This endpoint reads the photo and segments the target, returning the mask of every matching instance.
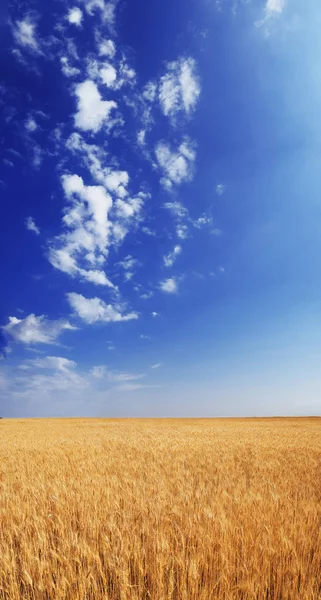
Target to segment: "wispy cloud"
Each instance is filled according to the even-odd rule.
[[[154,296],[154,292],[150,290],[151,291],[145,292],[140,296],[142,300],[147,300],[153,297]]]
[[[164,263],[165,267],[172,267],[178,256],[181,254],[182,250],[181,246],[180,245],[176,245],[173,250],[169,254],[164,257]]]
[[[160,386],[149,385],[139,384],[125,383],[112,388],[116,391],[121,392],[131,392],[144,389],[159,388]]]
[[[265,35],[269,35],[268,23],[275,17],[280,17],[284,10],[286,5],[286,0],[266,0],[264,12],[264,17],[254,23],[256,27],[261,28],[259,27],[265,26]]]
[[[188,211],[182,204],[177,201],[173,202],[166,202],[164,206],[171,211],[174,216],[181,218],[187,217],[189,216],[189,212]]]
[[[155,151],[157,162],[162,173],[161,182],[164,187],[169,190],[174,186],[191,180],[193,177],[196,154],[194,145],[187,136],[175,151],[167,142],[161,141],[156,144]]]
[[[115,13],[118,2],[118,0],[111,0],[107,1],[103,0],[82,0],[85,6],[85,9],[88,14],[92,16],[97,12],[99,13],[103,23],[113,26],[115,22]]]
[[[36,19],[31,16],[32,15],[28,15],[23,19],[17,21],[13,26],[13,32],[14,38],[17,44],[23,47],[36,53],[40,53],[40,47],[38,42],[36,29],[37,27]]]
[[[153,365],[152,364],[151,369],[157,369],[163,365],[163,363],[157,363]]]
[[[221,183],[216,185],[216,193],[218,196],[222,196],[224,193],[226,189],[226,185]]]
[[[53,370],[65,371],[74,368],[78,364],[74,361],[63,357],[51,356],[45,356],[47,357],[32,359],[28,359],[19,365],[19,368],[23,370],[28,370],[32,368]]]
[[[101,40],[99,43],[99,48],[98,48],[100,57],[101,56],[106,56],[111,59],[113,59],[116,53],[116,48],[115,44],[113,40],[109,39],[110,40]]]
[[[122,261],[118,262],[118,265],[122,267],[124,270],[124,277],[125,281],[129,281],[133,276],[136,269],[139,265],[140,264],[138,260],[134,258],[130,255],[127,255]]]
[[[95,366],[91,369],[90,374],[94,377],[99,379],[103,378],[110,382],[123,382],[137,380],[144,378],[146,376],[143,374],[136,374],[128,373],[120,371],[114,371],[110,370],[104,365],[102,366]]]
[[[25,221],[25,225],[27,230],[33,231],[36,235],[40,235],[40,231],[38,227],[37,227],[33,218],[32,217],[28,217]]]
[[[60,61],[61,65],[61,69],[63,73],[66,77],[73,77],[79,74],[81,70],[77,68],[70,65],[70,61],[68,57],[66,56],[61,56]]]
[[[196,65],[195,60],[190,57],[169,63],[166,74],[161,78],[159,86],[159,99],[164,116],[175,117],[178,113],[182,112],[188,115],[195,109],[200,93],[200,85],[198,76],[196,74]]]

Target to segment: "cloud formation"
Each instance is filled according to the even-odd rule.
[[[265,10],[267,15],[271,16],[274,14],[281,14],[283,11],[285,7],[285,0],[267,0]]]
[[[176,278],[168,278],[160,283],[160,288],[163,292],[170,293],[177,293],[178,289],[177,285],[177,281]]]
[[[196,74],[196,65],[195,60],[190,57],[184,59],[182,58],[176,61],[169,63],[166,74],[161,78],[159,88],[159,101],[164,115],[170,117],[175,117],[178,113],[183,112],[188,116],[195,110],[196,104],[200,94],[200,85],[199,80]]]
[[[75,330],[76,328],[69,323],[69,321],[61,319],[55,320],[50,320],[44,315],[37,316],[32,313],[23,319],[19,319],[16,317],[9,317],[9,323],[1,328],[5,335],[13,339],[13,341],[26,344],[55,344],[61,334],[65,330]]]
[[[161,141],[156,144],[155,151],[157,162],[162,173],[161,183],[165,188],[170,190],[174,186],[191,180],[193,176],[196,153],[193,144],[190,139],[186,137],[176,150],[173,150],[167,142]]]
[[[38,227],[37,227],[33,218],[32,217],[28,217],[25,221],[25,225],[27,230],[33,231],[36,235],[40,235],[40,231]]]
[[[68,20],[70,24],[73,24],[79,27],[81,25],[83,17],[83,14],[79,7],[74,7],[69,10],[67,17],[67,21]]]
[[[180,245],[176,245],[173,250],[173,251],[164,257],[164,265],[167,267],[172,267],[175,261],[182,251],[182,249]]]
[[[45,356],[47,357],[32,359],[28,359],[21,364],[20,367],[23,370],[27,370],[33,368],[42,369],[57,370],[65,372],[67,370],[76,367],[76,362],[72,360],[67,359],[63,357],[51,356]]]
[[[29,115],[28,119],[26,120],[25,125],[26,130],[30,133],[35,131],[37,128],[37,124],[33,116]]]
[[[112,199],[103,186],[86,186],[80,176],[74,174],[62,176],[62,184],[68,204],[63,219],[65,232],[50,241],[48,259],[54,267],[74,277],[78,277],[99,285],[105,285],[109,287],[114,287],[101,268],[107,258],[111,224],[107,217],[112,205]]]
[[[24,19],[18,21],[14,24],[13,31],[14,38],[17,44],[23,47],[36,53],[40,53],[40,48],[37,40],[36,27],[36,22],[31,15],[27,15]]]
[[[96,84],[90,80],[86,80],[76,86],[75,91],[78,104],[78,109],[74,118],[76,127],[84,131],[90,131],[97,133],[108,119],[110,114],[113,109],[117,108],[116,102],[112,100],[107,101],[102,99],[102,98]]]
[[[224,193],[226,189],[226,185],[225,185],[221,183],[219,184],[217,184],[216,189],[216,193],[218,196],[222,196]]]
[[[84,320],[87,324],[91,324],[99,322],[116,322],[127,321],[135,319],[138,319],[138,314],[134,312],[128,313],[127,314],[122,311],[120,306],[116,306],[111,304],[107,304],[101,299],[96,297],[92,298],[87,298],[80,294],[72,292],[72,293],[67,294],[68,301],[74,312],[80,319]]]

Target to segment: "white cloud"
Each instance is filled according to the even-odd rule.
[[[108,370],[106,366],[95,366],[90,370],[90,374],[94,377],[98,379],[105,379],[109,382],[123,382],[142,379],[146,375],[142,374],[135,374],[127,373],[119,371],[112,371]]]
[[[145,85],[142,96],[143,94],[144,99],[152,103],[155,99],[156,97],[157,87],[156,83],[150,81]]]
[[[116,51],[115,45],[113,41],[111,40],[105,40],[100,42],[99,47],[99,55],[102,56],[106,56],[111,59],[113,59],[115,55]]]
[[[159,316],[159,313],[155,311],[154,310],[151,314],[153,318],[157,318],[155,317]]]
[[[200,86],[198,78],[195,71],[196,63],[192,58],[185,58],[168,64],[168,69],[166,74],[161,78],[159,88],[159,99],[162,110],[165,116],[175,117],[179,112],[183,111],[188,115],[195,109],[198,98],[200,94]]]
[[[149,236],[155,237],[157,235],[155,231],[152,230],[148,227],[147,226],[143,226],[141,229],[142,232]]]
[[[122,314],[120,307],[107,304],[101,299],[96,297],[89,299],[80,294],[74,293],[69,293],[67,296],[69,302],[75,313],[88,324],[99,322],[114,322],[127,321],[138,318],[138,314],[133,312],[126,314]]]
[[[118,244],[122,242],[128,233],[128,228],[116,222],[115,224],[114,222],[112,229],[113,239],[116,244]]]
[[[14,25],[13,31],[14,39],[19,45],[38,53],[40,52],[39,46],[36,37],[36,22],[30,17],[32,16],[28,16],[24,19],[19,21]]]
[[[114,170],[113,172],[112,170],[106,175],[105,180],[105,184],[107,188],[111,191],[115,191],[121,186],[126,186],[128,185],[129,177],[127,172],[125,171],[118,171]]]
[[[90,371],[90,373],[94,378],[101,379],[106,376],[106,374],[107,370],[105,366],[94,366]]]
[[[167,267],[171,267],[174,263],[176,259],[182,251],[182,249],[180,245],[176,245],[173,250],[173,251],[164,257],[164,265]]]
[[[107,87],[112,88],[113,88],[116,82],[117,78],[117,74],[116,70],[112,65],[108,63],[104,63],[103,67],[99,70],[100,77],[102,81]]]
[[[99,10],[101,15],[102,21],[113,27],[115,20],[115,13],[118,1],[119,0],[110,0],[106,2],[105,0],[83,0],[86,10],[89,15],[93,15],[97,9]]]
[[[178,290],[177,286],[177,282],[175,278],[169,278],[161,282],[160,287],[161,290],[167,293],[176,293]]]
[[[40,231],[38,227],[36,225],[33,218],[32,217],[28,217],[25,222],[25,225],[28,230],[33,231],[36,235],[40,235]]]
[[[146,376],[143,374],[133,374],[121,372],[113,371],[108,373],[108,377],[110,381],[117,382],[128,381],[141,379]]]
[[[200,229],[205,226],[211,226],[213,222],[213,219],[209,216],[205,214],[202,215],[202,216],[192,222],[195,228]]]
[[[115,22],[116,13],[116,9],[118,1],[119,0],[110,0],[110,1],[106,3],[102,12],[102,18],[104,22],[110,24],[108,25],[113,26]]]
[[[266,13],[266,14],[270,16],[274,14],[278,14],[282,13],[285,7],[285,0],[267,0],[265,9]]]
[[[83,14],[79,7],[74,7],[70,9],[68,13],[67,18],[70,24],[73,24],[79,27],[81,25],[83,17]]]
[[[121,261],[117,263],[117,264],[123,268],[125,272],[124,277],[126,281],[130,280],[133,277],[135,269],[140,264],[138,260],[134,258],[130,255],[128,255]]]
[[[216,187],[216,194],[219,196],[223,195],[226,189],[226,185],[222,184],[218,184]]]
[[[85,165],[94,179],[100,183],[105,183],[104,179],[109,171],[103,168],[102,163],[107,160],[106,154],[100,146],[86,143],[82,136],[77,132],[73,132],[67,140],[66,147],[74,154],[80,154]]]
[[[188,227],[184,224],[180,224],[182,223],[178,224],[176,228],[176,232],[178,237],[183,240],[187,239],[188,235]]]
[[[118,88],[122,87],[124,85],[131,85],[135,84],[136,80],[136,73],[134,69],[128,66],[128,65],[124,60],[119,64],[119,69],[120,79],[118,83]]]
[[[165,141],[158,142],[155,148],[155,153],[158,164],[163,173],[161,180],[162,185],[167,189],[171,189],[174,184],[178,185],[183,182],[191,180],[193,176],[194,166],[196,155],[192,142],[187,138],[180,144],[177,150],[172,150],[170,146]]]
[[[105,8],[105,4],[104,0],[83,0],[84,4],[85,4],[85,8],[88,14],[93,15],[95,11],[95,9],[100,9],[102,12]]]
[[[137,142],[139,146],[144,146],[146,142],[145,138],[146,134],[146,130],[144,128],[137,133]]]
[[[74,174],[62,176],[62,184],[68,202],[63,219],[63,223],[66,231],[52,240],[50,244],[48,258],[54,267],[74,277],[79,277],[95,284],[115,287],[101,268],[105,261],[108,254],[112,225],[107,216],[112,206],[112,199],[103,186],[86,186],[80,176]]]
[[[195,61],[190,58],[182,62],[180,68],[179,80],[181,88],[181,93],[185,111],[188,115],[193,109],[194,111],[200,92],[200,87],[198,79],[195,74]]]
[[[162,366],[162,363],[158,363],[153,365],[152,364],[151,369],[156,369]]]
[[[77,269],[80,276],[89,282],[93,283],[97,285],[103,285],[111,288],[115,288],[116,289],[114,285],[107,277],[104,271],[94,270]]]
[[[77,329],[65,320],[49,320],[43,315],[37,317],[33,313],[23,319],[19,319],[16,317],[9,317],[9,323],[5,326],[1,327],[4,333],[10,336],[14,341],[29,344],[35,344],[39,343],[50,344],[55,344],[60,334],[65,330],[72,330]]]
[[[127,219],[133,217],[138,214],[142,210],[143,203],[142,199],[138,198],[130,198],[126,201],[122,201],[124,200],[117,199],[115,205],[117,208],[117,212],[118,216]]]
[[[32,151],[33,150],[32,164],[35,168],[39,168],[42,163],[44,156],[45,153],[44,152],[41,146],[35,144],[34,143]]]
[[[17,366],[3,364],[0,373],[0,384],[2,401],[10,405],[17,403],[25,416],[34,416],[35,412],[39,416],[65,416],[106,414],[110,406],[108,399],[114,397],[115,392],[124,393],[160,387],[143,383],[145,375],[140,373],[129,373],[122,370],[110,370],[105,366],[95,366],[88,370],[81,370],[74,361],[59,357],[49,357],[33,361],[25,361]]]
[[[148,386],[141,384],[124,383],[115,387],[114,390],[120,392],[130,392],[134,391],[144,388],[156,387],[154,386]]]
[[[26,121],[25,123],[25,127],[28,132],[34,132],[37,128],[37,124],[34,118],[30,115]]]
[[[62,371],[76,367],[78,365],[75,361],[67,359],[63,357],[51,356],[46,356],[48,357],[33,359],[28,359],[20,365],[20,369],[25,370],[32,368],[45,369],[52,369]]]
[[[168,202],[163,206],[169,210],[170,210],[175,217],[183,218],[189,216],[188,210],[180,203],[176,201],[177,202]]]
[[[150,336],[143,334],[141,334],[140,337],[142,339],[149,340],[151,339]]]
[[[167,116],[175,113],[180,110],[181,106],[181,93],[179,80],[176,74],[168,73],[161,78],[159,94],[159,98],[161,105],[163,113]]]
[[[63,73],[66,77],[73,77],[79,74],[80,70],[78,68],[70,66],[69,61],[69,60],[66,56],[62,56],[60,59],[61,65],[61,69]]]
[[[101,128],[108,118],[112,109],[117,108],[117,105],[115,101],[103,101],[95,82],[87,80],[82,83],[78,84],[75,89],[75,93],[78,99],[78,112],[76,113],[74,118],[76,127],[83,130],[88,131],[98,132]]]
[[[146,292],[140,295],[141,299],[146,300],[151,299],[149,298],[153,297],[154,293],[153,291],[148,291],[150,292]]]

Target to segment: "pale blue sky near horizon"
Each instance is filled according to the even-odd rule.
[[[44,9],[40,0],[24,0],[3,5],[0,14],[0,125],[1,137],[0,192],[2,215],[0,222],[0,415],[10,417],[55,416],[236,416],[321,415],[320,339],[321,323],[321,185],[320,146],[321,70],[319,65],[321,6],[317,0],[304,3],[294,0],[184,0],[157,2],[118,0],[50,0]]]

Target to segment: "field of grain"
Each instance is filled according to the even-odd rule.
[[[277,600],[319,600],[321,596],[321,419],[133,420],[0,420],[0,599],[71,600],[216,600],[252,599]]]

